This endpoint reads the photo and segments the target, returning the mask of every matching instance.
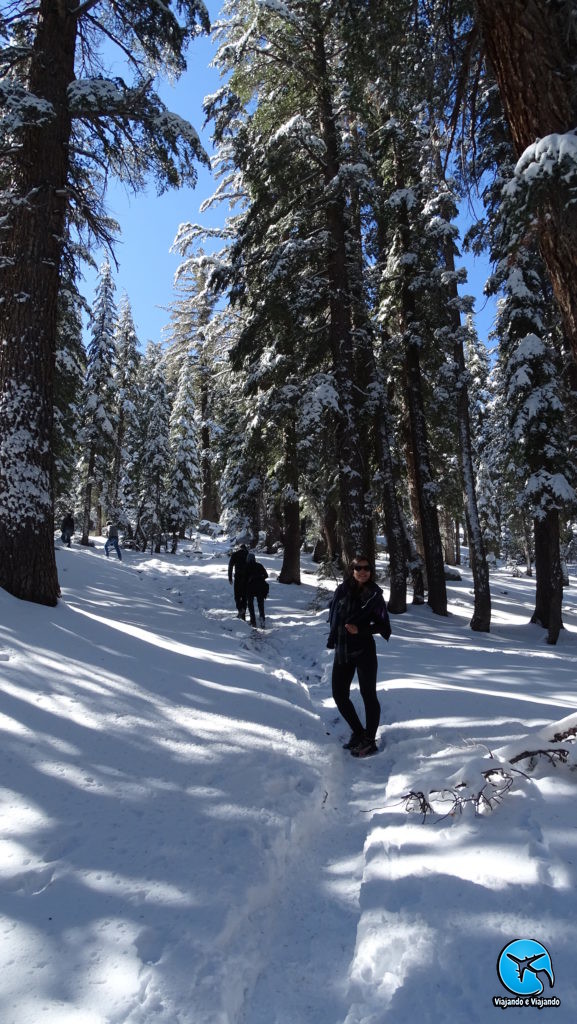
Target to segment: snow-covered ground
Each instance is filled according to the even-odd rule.
[[[494,629],[489,636],[470,632],[471,579],[449,584],[450,614],[445,620],[418,606],[394,618],[390,644],[377,638],[382,722],[379,755],[359,762],[340,747],[348,732],[330,700],[331,653],[326,651],[326,603],[311,563],[300,588],[278,584],[279,559],[262,556],[271,580],[265,633],[236,619],[227,573],[227,542],[203,538],[201,555],[186,547],[174,557],[124,553],[123,563],[103,557],[102,546],[57,550],[63,599],[55,610],[18,602],[0,590],[0,791],[0,1021],[4,1024],[456,1024],[500,1020],[493,998],[516,999],[499,980],[496,966],[503,948],[517,938],[542,943],[550,954],[555,983],[529,969],[524,977],[543,980],[543,998],[561,1000],[557,1007],[508,1006],[506,1021],[539,1013],[558,1024],[577,1020],[576,772],[573,738],[552,740],[577,726],[577,585],[565,592],[563,632],[558,647],[547,647],[543,629],[529,625],[534,583],[499,572],[493,576]],[[560,749],[567,751],[567,764],[551,753],[515,761],[516,754]]]

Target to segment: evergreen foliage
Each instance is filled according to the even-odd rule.
[[[383,534],[389,555],[391,611],[406,611],[407,576],[413,581],[413,597],[443,616],[447,610],[444,563],[458,558],[459,531],[464,527],[475,587],[474,630],[490,629],[489,561],[526,554],[528,572],[537,565],[536,615],[554,643],[561,627],[560,539],[569,544],[575,509],[575,363],[571,361],[570,300],[560,300],[572,256],[553,272],[551,223],[561,203],[572,211],[577,147],[567,127],[519,153],[521,120],[503,81],[504,67],[486,63],[483,44],[499,55],[494,22],[505,8],[469,0],[282,0],[226,0],[216,34],[223,85],[204,102],[215,142],[215,192],[203,209],[219,204],[230,211],[220,230],[184,221],[172,247],[182,256],[166,346],[151,343],[142,358],[127,296],[115,311],[110,264],[103,265],[92,315],[83,398],[77,393],[83,362],[71,232],[110,241],[115,229],[103,206],[106,175],[112,171],[136,189],[152,174],[160,189],[195,179],[191,158],[203,158],[194,131],[163,108],[147,75],[183,69],[183,44],[206,19],[202,3],[136,5],[124,2],[80,6],[64,47],[68,61],[51,93],[33,61],[38,28],[31,7],[14,3],[14,18],[0,23],[9,44],[3,52],[6,135],[0,158],[3,220],[21,237],[17,197],[25,194],[14,147],[36,131],[55,161],[65,137],[70,159],[50,179],[56,197],[58,178],[69,199],[52,231],[61,246],[43,255],[64,269],[58,289],[58,350],[55,392],[43,394],[44,408],[55,409],[52,450],[57,508],[69,503],[73,451],[77,455],[84,542],[105,516],[122,523],[127,541],[154,550],[183,536],[202,519],[220,520],[237,538],[284,550],[280,582],[300,582],[300,544],[313,542],[316,557],[345,564],[360,551],[371,559]],[[501,297],[492,353],[476,338],[459,258],[458,210],[476,188],[484,209],[464,241],[476,252],[489,252],[495,269],[486,288]],[[544,13],[533,0],[512,3],[519,25],[551,25],[560,57],[567,57],[559,36],[569,4]],[[130,81],[104,76],[93,42],[101,31],[124,49]],[[54,31],[54,11],[39,3]],[[7,405],[7,426],[17,422]]]

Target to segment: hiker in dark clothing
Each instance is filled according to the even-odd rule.
[[[75,526],[73,517],[71,512],[68,512],[62,521],[61,526],[61,539],[64,544],[65,542],[69,548],[71,545],[71,540],[74,533],[74,528]]]
[[[107,523],[106,532],[107,537],[104,548],[106,557],[109,557],[109,551],[110,547],[114,548],[119,559],[122,560],[119,544],[119,534],[118,527],[112,522]]]
[[[352,730],[351,739],[344,745],[355,757],[367,757],[377,752],[376,735],[380,720],[380,706],[377,696],[377,655],[373,633],[380,633],[387,641],[391,634],[390,622],[382,590],[374,581],[374,570],[366,557],[358,555],[351,564],[352,575],[337,587],[331,602],[329,615],[330,631],[327,647],[335,651],[332,675],[332,695],[340,713]],[[365,727],[363,727],[350,697],[350,690],[356,671],[365,711]]]
[[[259,626],[264,629],[265,623],[264,600],[268,597],[269,589],[269,585],[267,581],[268,574],[264,566],[249,555],[247,565],[246,590],[250,620],[251,626],[256,626],[256,619],[254,602],[256,597],[259,614]]]
[[[229,583],[233,584],[233,573],[234,575],[234,598],[239,618],[246,619],[247,597],[246,591],[247,569],[248,549],[246,544],[242,544],[239,549],[233,552],[229,560],[228,569],[228,575]]]

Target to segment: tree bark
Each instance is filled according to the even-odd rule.
[[[54,525],[51,450],[58,291],[66,225],[71,124],[67,104],[67,86],[73,81],[77,22],[68,5],[40,0],[28,82],[30,92],[51,106],[51,122],[26,128],[13,159],[13,188],[15,202],[10,206],[8,228],[5,232],[0,287],[3,298],[0,342],[0,585],[15,597],[54,606],[60,593],[54,552]]]
[[[405,613],[407,608],[407,560],[400,506],[397,494],[388,422],[385,384],[379,373],[375,356],[375,342],[372,324],[367,313],[365,294],[360,203],[355,194],[354,211],[355,258],[354,286],[352,290],[356,349],[355,356],[355,378],[364,396],[364,421],[373,428],[371,432],[365,425],[366,446],[374,449],[382,497],[389,562],[389,591],[388,610],[395,614]],[[374,560],[376,552],[374,542],[372,548],[363,552],[369,559]],[[372,482],[369,477],[367,484],[368,489]],[[370,540],[374,540],[373,531]]]
[[[331,502],[327,501],[324,506],[321,524],[322,533],[326,544],[326,561],[333,562],[335,559],[340,558],[341,553],[338,534],[338,513],[336,508]]]
[[[299,492],[298,494],[299,477],[295,427],[291,422],[285,430],[285,475],[286,483],[283,496],[283,562],[278,578],[280,583],[301,585],[300,571],[300,550],[301,540]]]
[[[424,604],[426,588],[424,551],[420,515],[414,458],[410,432],[408,415],[405,415],[400,426],[400,431],[406,467],[408,499],[410,508],[412,522],[410,526],[405,519],[402,519],[405,555],[411,578],[413,593],[412,603],[418,605]]]
[[[371,550],[373,542],[372,525],[366,514],[363,483],[363,452],[357,425],[357,404],[354,398],[354,350],[351,311],[351,298],[347,262],[346,212],[344,196],[336,184],[340,167],[337,123],[334,112],[329,78],[323,28],[319,17],[314,28],[314,44],[318,89],[318,109],[320,128],[326,151],[324,172],[327,195],[326,208],[326,221],[329,244],[327,271],[329,286],[329,342],[331,351],[333,375],[339,399],[339,413],[337,429],[337,448],[339,456],[339,516],[342,551],[346,563],[350,562],[358,552]]]
[[[457,336],[454,345],[454,356],[457,378],[457,414],[459,438],[459,463],[465,510],[465,515],[469,548],[469,561],[472,573],[474,586],[474,608],[470,626],[473,631],[489,632],[491,621],[491,600],[489,570],[478,509],[475,486],[470,423],[468,390],[466,380],[466,367],[462,339]]]
[[[538,139],[550,134],[572,132],[577,126],[577,80],[575,74],[575,29],[571,4],[538,0],[477,0],[478,21],[482,32],[486,52],[494,71],[517,156]],[[538,229],[540,248],[562,316],[565,331],[574,356],[577,361],[577,209],[564,201],[556,181],[552,187],[540,211]]]
[[[474,608],[470,626],[473,631],[489,632],[491,621],[491,602],[489,569],[477,501],[469,407],[469,394],[458,288],[455,273],[455,247],[452,238],[446,233],[443,248],[443,257],[448,276],[447,290],[450,298],[447,314],[453,337],[453,356],[456,384],[458,447],[460,480],[463,497],[469,552],[469,561],[473,577],[474,593]],[[437,169],[441,180],[442,172],[437,148]],[[444,219],[450,224],[449,213]]]
[[[414,341],[410,340],[406,343],[405,358],[405,371],[407,404],[409,413],[411,444],[413,454],[419,513],[427,578],[427,603],[436,614],[447,615],[447,598],[444,574],[444,564],[437,509],[431,494],[432,480],[422,394],[420,363],[418,348]]]
[[[94,475],[95,453],[93,447],[90,450],[86,472],[86,477],[83,492],[83,508],[82,531],[80,542],[81,545],[89,545],[89,536],[91,523],[92,503],[92,493],[94,481]]]
[[[534,519],[536,582],[536,594],[535,609],[530,621],[539,624],[548,630],[547,643],[552,645],[556,644],[560,631],[563,627],[562,616],[563,579],[559,540],[559,514],[557,510],[550,510],[543,519]]]

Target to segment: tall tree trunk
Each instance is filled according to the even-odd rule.
[[[548,630],[547,643],[555,645],[562,627],[562,613],[563,578],[560,554],[559,535],[559,515],[557,510],[551,510],[541,519],[535,519],[534,526],[536,578],[536,596],[535,609],[530,622],[538,623]]]
[[[401,425],[401,435],[404,453],[407,477],[407,488],[412,520],[411,527],[403,518],[403,527],[404,543],[408,568],[411,576],[413,591],[413,604],[421,605],[425,603],[425,594],[426,588],[424,550],[421,526],[414,456],[411,440],[408,416],[406,414]]]
[[[529,522],[524,516],[523,521],[523,551],[525,556],[526,568],[526,573],[527,577],[531,578],[533,574],[532,569],[532,556],[531,531]]]
[[[405,400],[408,413],[408,436],[412,457],[412,469],[418,506],[418,527],[422,541],[427,580],[427,603],[436,614],[447,615],[447,599],[443,557],[438,514],[434,496],[435,487],[431,468],[421,374],[420,353],[422,326],[417,312],[412,268],[405,261],[402,265],[400,287],[400,325],[404,340],[404,380]],[[407,208],[403,204],[399,209],[398,219],[401,254],[411,254],[414,246]],[[395,154],[395,184],[401,191],[406,185],[402,153],[398,150]]]
[[[459,465],[469,546],[469,558],[474,587],[474,607],[470,625],[472,631],[489,632],[491,621],[491,600],[489,570],[476,496],[470,421],[466,365],[460,319],[460,314],[453,303],[452,310],[454,337],[453,353],[456,375],[456,386]],[[453,275],[455,268],[453,252],[446,247],[445,260],[447,268]],[[452,276],[451,297],[456,302],[458,298],[458,291],[455,279]]]
[[[411,444],[413,454],[419,514],[427,578],[427,603],[436,614],[447,615],[447,599],[443,557],[437,509],[432,495],[433,481],[430,463],[425,417],[422,395],[420,360],[417,344],[409,339],[406,344],[405,355],[405,375],[407,406],[409,413]]]
[[[346,220],[346,208],[342,192],[336,185],[340,169],[338,135],[329,80],[323,28],[319,15],[314,30],[314,42],[318,89],[318,110],[322,137],[325,145],[326,222],[329,241],[327,272],[329,287],[329,342],[331,350],[333,375],[339,399],[339,415],[337,429],[337,448],[339,456],[340,529],[343,557],[349,563],[356,553],[370,549],[372,542],[372,525],[366,514],[363,483],[364,456],[357,424],[357,404],[354,397],[354,351],[351,312],[350,286],[347,267]]]
[[[400,507],[396,490],[393,463],[386,416],[386,411],[381,407],[375,414],[375,435],[378,465],[380,469],[380,482],[382,490],[390,576],[390,588],[388,608],[391,613],[401,614],[407,611],[407,577],[408,571],[405,538]]]
[[[489,569],[478,510],[475,487],[470,425],[468,391],[466,381],[466,371],[462,339],[456,339],[454,346],[454,357],[457,374],[457,413],[459,436],[459,462],[464,500],[466,525],[469,548],[469,561],[472,573],[474,586],[474,607],[470,625],[472,631],[489,632],[491,621],[491,601]]]
[[[470,626],[473,631],[489,632],[491,620],[491,602],[489,569],[477,502],[471,433],[467,376],[458,288],[455,267],[455,248],[453,240],[447,231],[443,247],[443,257],[448,276],[447,290],[450,298],[447,314],[453,337],[453,355],[456,383],[458,446],[460,479],[463,497],[469,547],[469,560],[473,578],[474,592],[474,608]],[[435,152],[438,173],[442,181],[442,170],[438,146]],[[450,226],[450,215],[446,214],[445,220]]]
[[[332,562],[341,555],[338,533],[338,513],[332,501],[326,500],[322,516],[321,527],[323,536],[326,542],[326,560]]]
[[[375,355],[373,330],[367,311],[363,283],[363,254],[360,204],[355,194],[354,214],[355,257],[352,296],[354,304],[355,349],[356,363],[355,377],[364,396],[365,419],[372,427],[372,432],[366,431],[372,439],[382,497],[389,559],[389,611],[396,614],[405,613],[407,606],[407,561],[400,507],[397,495],[389,432],[385,385],[378,371]],[[373,550],[366,550],[365,555],[373,560],[376,552],[373,545]],[[369,436],[365,446],[369,450]],[[367,480],[367,488],[373,481]]]
[[[218,501],[214,481],[211,457],[211,444],[210,429],[208,420],[210,404],[210,371],[204,364],[200,369],[200,400],[201,422],[200,437],[201,443],[200,460],[202,479],[201,518],[213,522],[217,522],[219,517]]]
[[[455,536],[454,527],[454,520],[450,511],[444,510],[441,517],[442,527],[442,541],[444,553],[444,561],[446,565],[453,566],[456,564]]]
[[[82,533],[80,541],[80,545],[89,545],[89,536],[91,523],[92,501],[92,494],[94,483],[94,476],[95,454],[94,449],[91,448],[89,455],[86,471],[86,480],[83,493],[83,506]]]
[[[551,134],[574,131],[577,124],[577,92],[574,13],[573,4],[540,0],[476,0],[478,17],[486,51],[494,71],[517,155],[538,139]],[[538,229],[540,247],[562,315],[565,332],[577,361],[577,208],[565,201],[557,182],[553,182],[540,210]]]
[[[300,526],[299,477],[295,426],[293,422],[285,429],[285,476],[286,482],[283,495],[283,562],[278,578],[279,583],[292,584],[300,584],[300,555],[301,535]]]
[[[52,452],[53,396],[59,283],[66,224],[69,160],[70,120],[67,104],[67,86],[73,81],[77,23],[67,4],[40,0],[29,72],[29,92],[47,103],[51,111],[50,122],[27,128],[12,156],[14,201],[11,205],[2,248],[0,289],[3,299],[0,339],[0,585],[14,596],[47,605],[55,605],[60,594],[54,552],[54,523],[52,477]]]
[[[119,505],[120,487],[120,483],[122,468],[122,459],[126,430],[126,420],[122,403],[118,415],[118,421],[114,449],[113,463],[112,467],[111,478],[106,511],[106,516],[113,519],[118,522],[121,514]]]

